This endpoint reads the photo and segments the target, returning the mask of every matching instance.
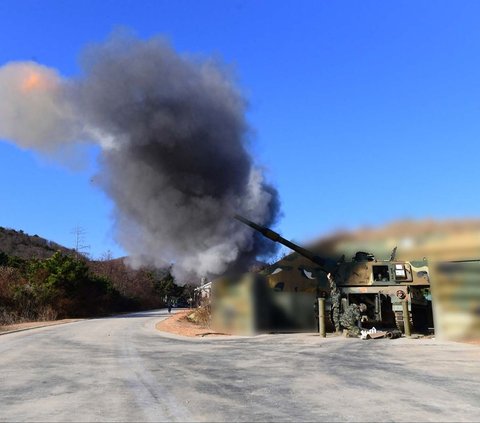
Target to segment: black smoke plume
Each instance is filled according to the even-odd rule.
[[[173,263],[177,275],[194,274],[200,276],[218,274],[235,267],[241,267],[257,257],[272,254],[274,246],[234,220],[233,215],[238,213],[267,226],[273,224],[279,212],[278,192],[265,181],[263,173],[249,153],[250,130],[245,118],[246,103],[229,70],[216,60],[180,55],[161,37],[143,41],[131,36],[117,35],[103,43],[90,46],[83,55],[84,74],[77,79],[64,81],[53,70],[31,63],[9,63],[6,67],[22,66],[34,73],[39,69],[49,74],[50,82],[45,87],[31,76],[31,84],[18,82],[20,89],[9,93],[17,104],[29,104],[28,96],[37,95],[37,106],[24,114],[46,113],[41,101],[48,101],[55,114],[48,119],[49,127],[40,134],[32,127],[32,135],[16,134],[11,111],[0,109],[0,137],[9,138],[23,147],[49,150],[61,143],[73,143],[86,139],[95,141],[101,146],[100,169],[95,181],[115,202],[115,224],[117,239],[129,254],[132,264],[164,266],[166,262]],[[0,85],[11,86],[11,81],[5,81],[4,68],[0,68]]]

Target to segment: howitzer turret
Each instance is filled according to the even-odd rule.
[[[324,272],[329,273],[334,271],[337,267],[337,261],[330,259],[321,257],[313,252],[298,245],[284,238],[274,231],[270,229],[255,223],[239,215],[235,215],[235,218],[241,222],[249,226],[259,232],[264,236],[272,241],[277,242],[289,248],[304,257],[308,259],[320,267]]]

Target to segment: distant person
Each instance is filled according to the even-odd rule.
[[[172,307],[170,303],[168,305],[168,312],[171,313],[171,311]]]

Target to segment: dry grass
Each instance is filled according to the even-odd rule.
[[[211,322],[211,309],[210,305],[204,305],[206,306],[201,306],[196,309],[191,313],[186,315],[185,318],[189,321],[201,327],[206,328],[210,328]]]

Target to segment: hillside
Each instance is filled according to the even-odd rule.
[[[30,235],[23,232],[22,230],[18,231],[11,229],[0,227],[0,251],[10,256],[14,256],[26,259],[30,259],[34,258],[43,259],[51,257],[56,251],[60,251],[64,253],[70,253],[74,251],[56,243],[43,238],[37,235]]]
[[[126,311],[153,309],[164,307],[167,303],[184,302],[193,295],[193,287],[177,285],[170,271],[170,267],[163,269],[142,268],[134,269],[123,258],[98,260],[92,261],[70,249],[35,235],[29,235],[23,232],[0,227],[0,326],[27,321],[39,321],[72,318],[101,316]]]

